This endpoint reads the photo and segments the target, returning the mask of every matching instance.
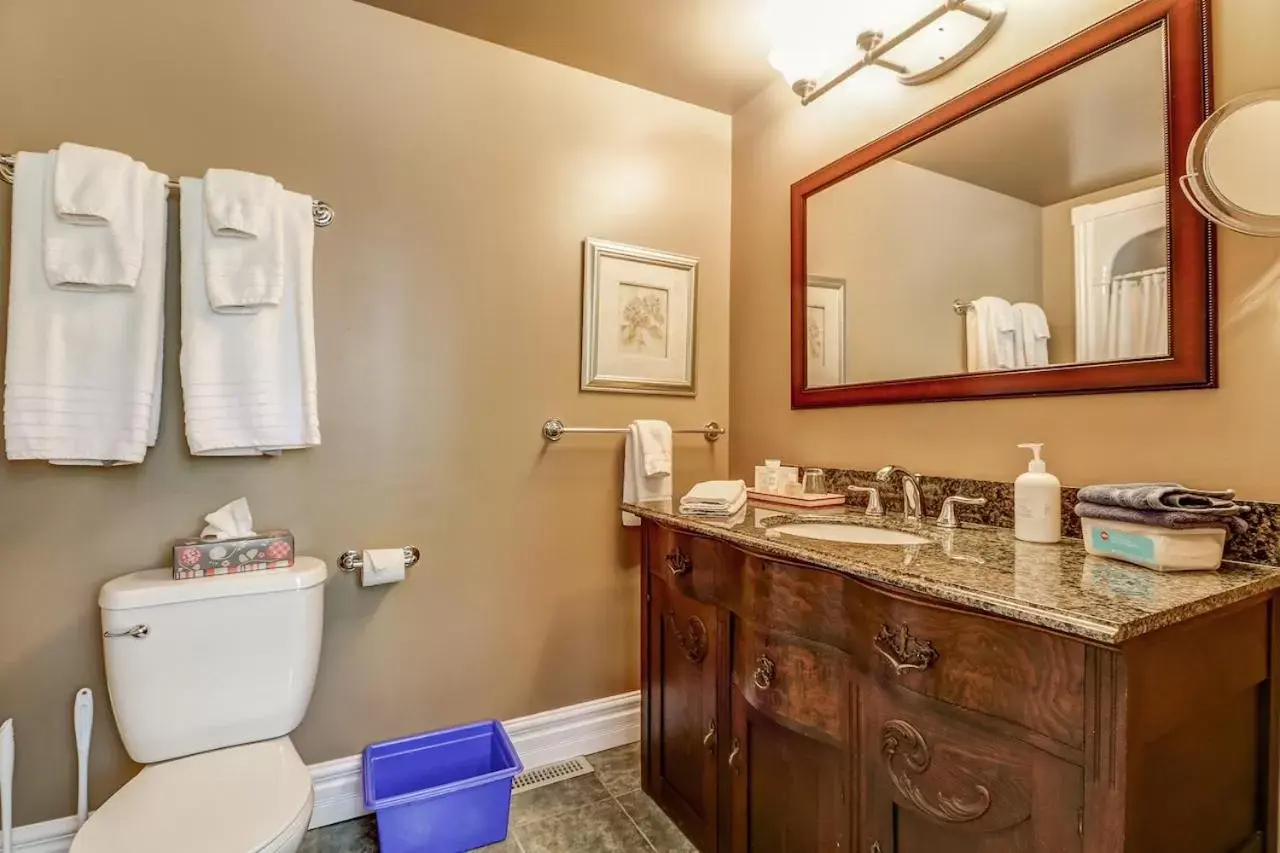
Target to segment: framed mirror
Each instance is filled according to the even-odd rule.
[[[1177,173],[1210,106],[1208,0],[1144,0],[797,182],[792,188],[792,402],[794,408],[1208,387],[1216,386],[1215,289],[1212,228],[1175,186]]]

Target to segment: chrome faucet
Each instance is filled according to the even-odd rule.
[[[890,465],[879,470],[876,474],[876,479],[881,482],[888,482],[894,473],[901,473],[903,482],[904,516],[907,520],[920,521],[923,515],[922,496],[920,485],[917,476],[898,466]]]

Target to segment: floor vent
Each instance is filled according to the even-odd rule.
[[[515,777],[513,785],[513,793],[520,793],[580,776],[592,773],[594,768],[583,757],[577,757],[570,760],[540,767],[522,773]]]

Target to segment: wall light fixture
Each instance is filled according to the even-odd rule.
[[[972,0],[945,0],[934,8],[889,38],[879,29],[864,29],[853,40],[861,56],[823,82],[823,77],[857,55],[836,27],[828,28],[820,21],[808,21],[802,38],[792,37],[775,46],[769,57],[770,64],[782,74],[806,106],[864,68],[875,66],[891,70],[903,85],[918,85],[939,78],[965,62],[985,46],[1001,26],[1006,16],[1006,10],[997,4]]]

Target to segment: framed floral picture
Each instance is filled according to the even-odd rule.
[[[695,395],[695,310],[698,258],[591,238],[584,242],[584,272],[581,385],[582,390],[688,396]]]

